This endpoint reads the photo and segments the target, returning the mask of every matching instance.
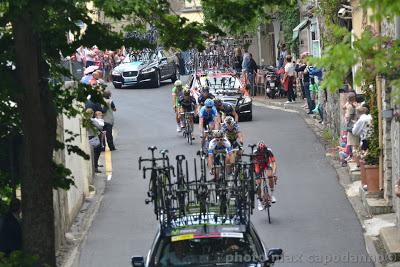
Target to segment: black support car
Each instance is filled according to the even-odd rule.
[[[130,53],[121,64],[115,67],[112,71],[112,81],[115,88],[121,88],[125,86],[130,86],[145,82],[150,82],[152,87],[159,87],[161,81],[169,79],[173,82],[179,78],[179,69],[176,57],[161,49],[155,50],[145,50],[138,53]]]

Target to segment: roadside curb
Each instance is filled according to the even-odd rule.
[[[341,167],[337,160],[325,155],[325,157],[336,172],[338,181],[345,192],[346,196],[352,207],[358,219],[363,231],[365,246],[368,254],[376,267],[385,267],[387,262],[382,262],[380,261],[386,257],[386,253],[383,248],[382,242],[378,236],[367,235],[366,230],[365,220],[372,218],[363,204],[360,194],[354,194],[353,186],[361,181],[355,182],[354,183],[348,169]],[[282,102],[254,98],[253,102],[261,104],[268,108],[268,106],[278,107],[290,110],[296,111],[300,117],[302,117],[306,124],[313,132],[326,151],[328,148],[328,144],[323,140],[322,134],[325,126],[320,124],[314,119],[306,114],[305,110],[295,104],[286,104]]]
[[[79,262],[80,250],[83,243],[87,240],[87,235],[102,202],[106,185],[107,176],[105,174],[95,175],[94,180],[94,184],[89,187],[94,188],[94,193],[84,199],[80,210],[69,230],[65,235],[66,239],[57,253],[57,266],[64,267],[79,267]]]

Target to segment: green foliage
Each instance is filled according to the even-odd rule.
[[[249,32],[255,32],[256,28],[267,19],[271,17],[271,14],[275,11],[277,6],[279,5],[280,9],[284,9],[288,6],[293,6],[297,4],[297,1],[291,0],[271,0],[267,1],[253,0],[202,0],[201,3],[206,23],[217,25],[224,31],[230,34],[239,35]]]
[[[319,7],[317,11],[318,16],[323,20],[324,24],[324,31],[321,32],[321,36],[323,45],[326,46],[337,44],[341,43],[340,35],[337,34],[337,29],[340,25],[340,21],[337,15],[338,11],[341,7],[342,0],[325,0],[323,1],[319,1]],[[344,31],[348,31],[344,28],[343,29]]]
[[[38,257],[34,256],[25,255],[20,251],[13,251],[9,257],[6,257],[3,252],[2,254],[0,251],[0,266],[5,267],[36,267],[43,266],[39,264]]]
[[[368,141],[368,151],[364,159],[367,165],[378,165],[379,163],[379,158],[381,151],[379,144],[379,136],[378,115],[378,110],[376,106],[373,106],[371,110],[371,114],[373,119],[372,121],[372,125],[371,130],[367,139]]]
[[[72,172],[62,164],[59,164],[53,161],[54,176],[53,185],[54,189],[61,188],[67,190],[71,187],[75,185],[73,175],[72,177]]]
[[[385,18],[392,18],[396,16],[400,15],[400,1],[394,0],[360,0],[360,4],[364,9],[371,8],[374,12],[372,16],[372,19],[379,21],[381,21]]]
[[[333,39],[341,39],[341,42],[337,44],[326,46],[322,55],[321,58],[309,58],[310,62],[316,66],[324,69],[324,78],[321,84],[321,88],[330,90],[332,92],[336,92],[339,88],[343,86],[344,80],[353,65],[354,65],[358,62],[358,58],[356,53],[352,50],[351,45],[351,34],[342,28],[337,26],[333,26]]]
[[[299,9],[297,5],[293,5],[295,6],[287,6],[286,8],[282,8],[277,12],[278,18],[281,21],[283,29],[285,42],[292,55],[300,56],[299,55],[299,49],[298,45],[299,41],[297,40],[292,41],[293,34],[293,30],[300,22],[300,13]]]

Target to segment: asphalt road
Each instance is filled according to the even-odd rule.
[[[334,170],[325,159],[325,152],[312,132],[297,114],[254,106],[253,121],[240,123],[245,139],[245,143],[254,143],[262,139],[271,147],[277,157],[279,182],[276,194],[278,202],[271,208],[272,224],[266,222],[266,213],[255,211],[253,222],[267,247],[281,247],[285,254],[284,259],[274,266],[374,266],[364,261],[367,254],[360,224],[338,181]],[[171,92],[172,84],[165,82],[160,89],[137,88],[133,89],[112,89],[113,98],[117,107],[116,118],[117,139],[116,144],[118,150],[112,153],[113,172],[112,179],[107,182],[104,199],[94,221],[80,255],[80,267],[92,267],[130,266],[130,256],[135,255],[146,255],[155,235],[157,224],[151,206],[146,206],[145,202],[148,180],[144,180],[138,168],[138,156],[150,156],[146,148],[150,145],[169,149],[171,158],[178,154],[184,154],[193,158],[199,146],[198,134],[193,146],[187,144],[181,134],[177,134],[171,104]]]

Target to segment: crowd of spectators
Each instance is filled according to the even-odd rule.
[[[111,97],[112,95],[111,91],[106,89],[107,85],[111,78],[111,71],[113,67],[123,61],[126,55],[126,49],[123,47],[115,52],[107,50],[103,51],[94,46],[90,49],[82,46],[76,50],[76,52],[71,58],[82,64],[84,70],[84,74],[80,81],[82,83],[97,89],[103,95],[103,101],[94,101],[90,94],[87,98],[85,105],[86,114],[90,120],[92,126],[88,128],[88,133],[89,143],[93,149],[93,164],[96,174],[101,172],[99,168],[104,166],[99,164],[99,159],[102,151],[106,151],[107,145],[110,151],[116,150],[113,138],[114,112],[116,111],[116,107]]]
[[[103,72],[105,81],[110,82],[112,77],[111,76],[111,72],[113,68],[121,63],[127,55],[127,51],[124,46],[114,51],[108,50],[101,50],[95,45],[90,48],[86,47],[82,45],[76,49],[75,53],[70,57],[72,61],[76,61],[83,68],[87,68],[91,66],[97,66],[99,70]]]

